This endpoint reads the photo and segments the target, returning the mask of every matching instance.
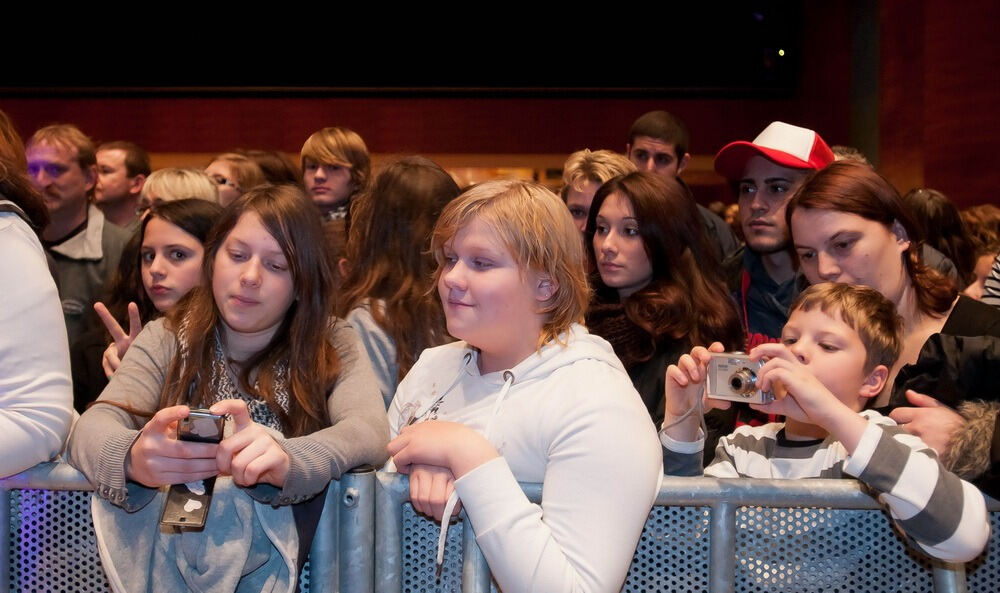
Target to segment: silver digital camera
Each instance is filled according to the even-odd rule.
[[[752,361],[749,356],[741,352],[730,353],[712,353],[708,366],[707,375],[706,396],[710,398],[740,402],[764,404],[774,401],[773,392],[759,390],[757,373],[763,363]]]

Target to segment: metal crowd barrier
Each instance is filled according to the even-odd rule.
[[[0,571],[0,591],[69,591],[85,593],[110,591],[98,554],[90,510],[92,487],[82,474],[66,463],[42,463],[14,476],[0,479],[0,524],[9,526],[0,541],[0,558],[6,559],[6,568]],[[309,557],[301,573],[299,590],[304,593],[351,592],[368,593],[373,590],[374,533],[374,471],[368,470],[346,473],[341,480],[332,482],[327,490],[323,513],[315,534]]]
[[[896,533],[878,504],[852,480],[728,480],[666,477],[645,526],[622,592],[661,591],[711,593],[774,591],[890,591],[956,593],[967,591],[995,591],[1000,580],[1000,503],[988,498],[993,532],[988,549],[967,566],[935,563],[915,552]],[[439,584],[434,576],[438,524],[414,513],[408,502],[407,476],[381,472],[352,472],[330,486],[309,558],[300,578],[300,591],[378,593],[456,591],[486,593],[493,588],[489,570],[468,521],[460,518],[448,534],[444,571]],[[9,526],[0,543],[0,556],[8,560],[7,568],[0,571],[0,591],[73,591],[85,593],[109,590],[98,557],[90,513],[90,484],[74,469],[62,463],[46,463],[0,481],[0,524]],[[541,500],[541,484],[524,484],[525,493],[534,503]]]
[[[882,507],[853,480],[745,480],[667,477],[644,528],[622,592],[630,593],[659,591],[710,593],[792,591],[887,591],[957,593],[967,591],[997,591],[1000,578],[1000,504],[990,499],[992,534],[988,550],[967,566],[941,563],[914,552],[893,529]],[[407,476],[377,471],[375,590],[379,593],[462,591],[466,593],[488,593],[492,588],[489,569],[476,544],[469,522],[460,517],[449,531],[441,583],[435,581],[435,554],[440,525],[415,514],[408,502]],[[530,501],[541,501],[540,484],[522,485]]]

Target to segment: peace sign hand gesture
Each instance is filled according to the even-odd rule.
[[[133,302],[128,303],[129,331],[126,335],[124,330],[118,323],[107,308],[102,302],[96,302],[93,307],[114,341],[106,349],[102,358],[102,366],[109,379],[121,364],[121,360],[132,343],[142,329],[142,325],[137,305]]]

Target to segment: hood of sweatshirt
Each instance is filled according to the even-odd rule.
[[[477,377],[487,383],[504,382],[504,373],[512,373],[516,384],[523,384],[548,378],[553,372],[582,360],[592,360],[601,362],[626,373],[625,368],[615,354],[609,342],[598,336],[589,333],[585,327],[579,324],[573,324],[568,331],[560,335],[558,340],[550,342],[512,368],[484,375],[479,373],[478,361],[479,351],[462,342],[464,351],[474,354],[472,358],[464,367],[465,373],[471,377]]]
[[[570,329],[510,369],[483,374],[479,370],[479,351],[462,341],[424,351],[401,387],[399,395],[406,394],[390,408],[390,419],[396,416],[396,423],[390,422],[394,436],[407,424],[433,419],[464,423],[478,430],[489,438],[491,421],[510,393],[523,397],[547,397],[541,384],[557,373],[571,373],[576,363],[587,362],[603,366],[628,380],[627,373],[608,341],[589,333],[583,325],[573,324]]]

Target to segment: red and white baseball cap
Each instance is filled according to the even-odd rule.
[[[766,127],[752,142],[740,141],[730,143],[721,149],[716,156],[714,163],[715,170],[729,180],[737,180],[742,176],[747,162],[754,156],[763,156],[781,166],[800,169],[820,169],[833,162],[835,158],[830,148],[815,131],[778,121],[774,121]]]

